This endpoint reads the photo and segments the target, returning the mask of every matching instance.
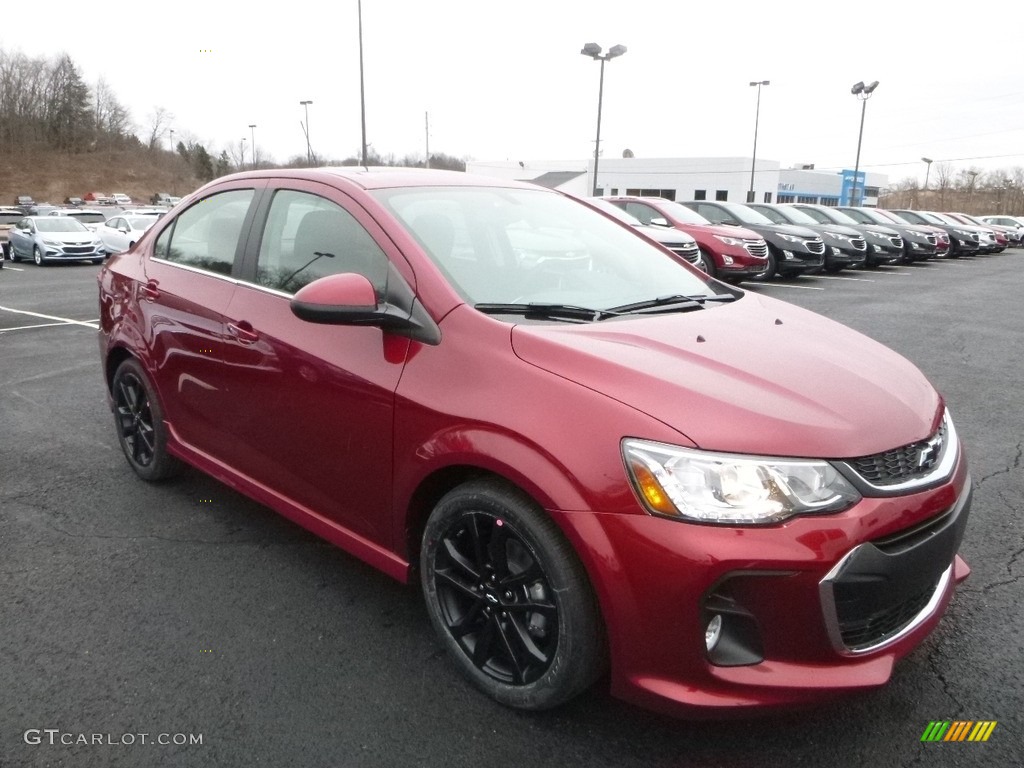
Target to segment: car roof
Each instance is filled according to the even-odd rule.
[[[527,189],[544,189],[533,184],[455,171],[398,167],[331,166],[311,169],[283,169],[243,172],[219,178],[215,183],[236,179],[259,178],[283,178],[305,180],[317,180],[329,183],[341,180],[366,190],[400,187],[452,186],[505,187]]]

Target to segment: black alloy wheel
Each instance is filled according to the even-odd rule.
[[[166,452],[167,435],[159,403],[151,390],[141,365],[134,359],[130,358],[121,363],[115,374],[112,385],[115,419],[118,439],[129,465],[142,479],[154,481],[173,476],[180,470],[180,463]]]
[[[432,623],[461,671],[480,688],[504,705],[525,709],[545,709],[558,705],[586,689],[603,672],[605,654],[602,628],[596,601],[582,565],[554,522],[518,489],[498,480],[477,480],[454,489],[440,501],[428,521],[421,558],[423,587]]]

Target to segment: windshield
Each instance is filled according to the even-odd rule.
[[[588,198],[586,202],[596,207],[622,222],[634,226],[643,224],[639,219],[626,212],[614,204],[599,198]]]
[[[937,212],[921,212],[921,215],[926,218],[930,217],[940,223],[952,226],[963,226],[963,222],[959,222],[952,218]]]
[[[743,205],[724,203],[719,204],[736,219],[742,223],[756,225],[770,225],[774,222],[762,214],[754,210]]]
[[[147,229],[155,223],[158,217],[154,216],[138,216],[134,217],[129,217],[126,219],[130,226],[134,230],[143,230]]]
[[[62,217],[43,218],[35,220],[36,227],[39,232],[55,233],[62,232],[88,232],[89,230],[82,224],[73,218],[61,216]]]
[[[844,210],[839,212],[849,217],[851,221],[858,223],[886,225],[893,224],[892,220],[887,218],[876,211],[872,209],[857,208],[857,209]]]
[[[695,211],[679,203],[672,201],[660,202],[660,207],[678,221],[686,224],[705,225],[711,224],[711,222],[703,216]]]
[[[457,187],[385,189],[375,194],[394,213],[456,289],[470,304],[555,304],[604,310],[669,295],[704,295],[716,293],[703,278],[648,241],[644,236],[625,228],[583,204],[558,194],[535,189]]]
[[[787,221],[779,223],[788,223],[800,225],[812,225],[817,226],[819,222],[802,210],[790,207],[780,206],[777,210]],[[763,208],[758,209],[763,211]]]

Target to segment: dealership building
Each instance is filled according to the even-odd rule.
[[[747,202],[751,186],[752,159],[748,157],[688,158],[623,158],[600,158],[597,183],[598,196],[627,195],[656,196],[678,201],[707,200]],[[778,161],[758,159],[753,170],[753,201],[773,203],[813,203],[831,206],[849,205],[854,191],[854,170],[831,171],[815,170],[812,163],[784,169]],[[579,196],[590,196],[594,186],[594,163],[592,158],[588,160],[554,161],[475,161],[467,163],[467,172],[535,183]],[[882,174],[859,171],[857,175],[856,194],[866,206],[877,206],[879,192],[887,186],[888,177]]]

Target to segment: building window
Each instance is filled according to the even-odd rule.
[[[763,202],[769,205],[772,201],[772,193],[770,192],[765,192]]]
[[[616,188],[612,188],[611,191],[611,195],[613,196],[617,196],[618,194],[618,189]]]
[[[694,195],[693,199],[695,200],[702,201],[707,199],[706,194],[706,190],[702,189],[694,190]]]
[[[822,197],[820,200],[820,204],[824,206],[835,207],[839,205],[839,198],[835,197]]]
[[[796,198],[798,203],[809,204],[818,204],[818,199],[816,196],[806,195],[800,195]]]
[[[599,187],[595,189],[595,197],[603,197],[604,195],[604,189]]]
[[[779,194],[776,201],[780,204],[787,203],[791,203],[795,202],[795,196],[788,194]]]
[[[664,189],[659,192],[661,192],[660,197],[669,200],[674,201],[676,198],[676,189]]]
[[[633,189],[627,189],[626,194],[630,196],[655,197],[665,198],[671,200],[675,200],[675,190],[671,189],[643,189],[635,188]]]
[[[728,190],[716,190],[716,198],[715,196],[716,201],[728,201]]]

